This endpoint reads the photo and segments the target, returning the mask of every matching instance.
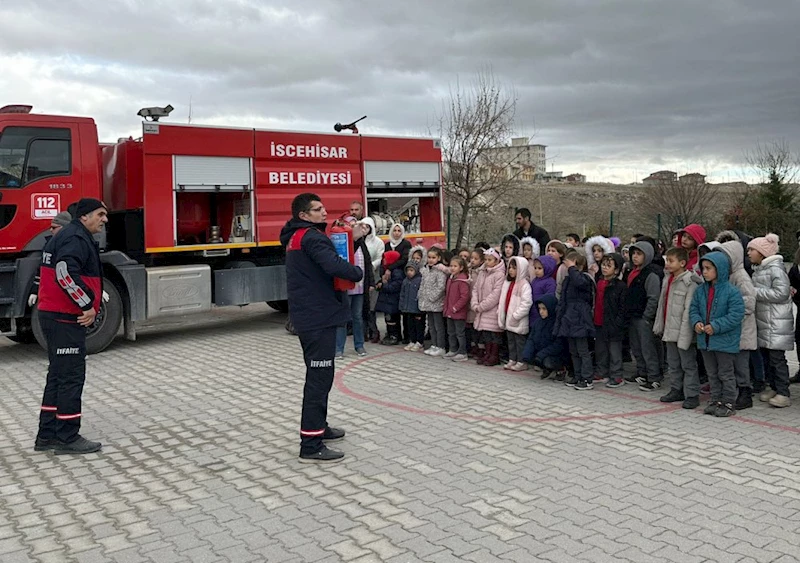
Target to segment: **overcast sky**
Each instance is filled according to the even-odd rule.
[[[173,121],[187,122],[190,96],[193,122],[326,131],[335,123],[369,115],[360,130],[366,133],[420,134],[426,132],[450,87],[490,64],[497,78],[517,91],[519,133],[547,146],[551,165],[565,173],[582,172],[597,181],[631,182],[659,169],[703,172],[718,181],[742,179],[743,153],[759,140],[784,139],[795,150],[800,149],[800,0],[788,0],[350,0],[174,0],[167,2],[136,0],[29,0],[0,3],[0,103],[31,103],[37,112],[89,115],[97,120],[102,141],[141,133],[136,111],[143,106],[173,104]]]

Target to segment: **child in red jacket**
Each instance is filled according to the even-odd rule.
[[[443,314],[447,321],[447,330],[449,337],[449,352],[443,356],[457,362],[468,361],[465,330],[471,292],[471,286],[467,272],[468,268],[466,261],[459,256],[454,256],[451,260],[449,265],[451,274],[447,280],[446,287],[445,303]]]

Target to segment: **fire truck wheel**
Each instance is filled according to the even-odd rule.
[[[123,311],[123,305],[121,296],[115,285],[108,278],[104,278],[103,287],[109,296],[109,301],[102,303],[100,312],[97,316],[95,323],[87,332],[87,354],[99,354],[108,347],[117,335],[122,321]],[[34,307],[31,317],[31,322],[35,339],[43,349],[47,350],[47,343],[40,325],[38,307]]]
[[[287,300],[283,300],[279,301],[267,301],[267,304],[272,308],[282,313],[288,313],[289,308]]]

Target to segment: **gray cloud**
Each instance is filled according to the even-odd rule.
[[[800,15],[796,0],[760,3],[750,0],[674,0],[670,3],[640,0],[515,0],[492,2],[473,0],[340,2],[227,0],[190,0],[170,2],[109,1],[100,12],[86,2],[30,1],[0,9],[1,20],[11,23],[0,37],[0,88],[8,102],[32,100],[40,111],[87,114],[96,117],[103,139],[136,132],[135,110],[145,105],[171,103],[178,108],[175,119],[185,119],[190,95],[195,122],[229,123],[328,131],[333,122],[369,114],[364,131],[419,134],[427,129],[448,90],[458,78],[464,84],[479,69],[490,65],[495,75],[517,93],[520,133],[536,132],[537,141],[548,145],[557,169],[587,172],[592,179],[630,181],[660,167],[696,168],[721,175],[741,167],[742,153],[760,139],[782,138],[800,150],[800,53],[796,36]]]

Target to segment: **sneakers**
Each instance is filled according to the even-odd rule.
[[[523,362],[517,362],[509,369],[512,371],[518,372],[527,371],[528,369],[528,364]]]
[[[553,373],[552,370],[543,369],[540,374],[540,378],[541,380],[545,380],[552,376]]]
[[[434,350],[433,351],[432,353],[429,348],[428,354],[431,356],[436,357],[442,357],[446,355],[445,350],[441,348],[435,347],[430,347]]]
[[[367,353],[365,349],[363,348],[359,348],[361,349],[357,349],[356,352],[359,357],[363,357],[367,356]]]
[[[794,375],[790,377],[789,382],[791,384],[793,384],[800,383],[800,370],[798,370]]]
[[[555,382],[556,381],[562,382],[566,380],[567,373],[567,369],[562,369],[557,372],[554,378]]]
[[[344,438],[346,433],[345,430],[331,427],[327,427],[323,436],[322,439],[327,442],[333,442],[340,441]]]
[[[397,336],[393,335],[387,335],[381,342],[382,345],[393,346],[400,344],[400,340]]]
[[[791,399],[786,396],[777,394],[767,402],[772,406],[778,408],[783,408],[787,407],[791,405]]]
[[[704,383],[706,384],[702,384],[700,388],[700,393],[703,394],[709,394],[710,392],[710,384],[708,383]]]
[[[600,373],[595,373],[593,376],[593,382],[596,383],[604,383],[608,381],[610,379],[607,377],[605,377],[599,374]]]
[[[572,376],[566,379],[565,378],[564,384],[568,387],[575,388],[579,380],[577,377]]]
[[[517,363],[513,360],[509,359],[507,363],[503,365],[503,369],[505,370],[509,370]]]
[[[675,402],[684,401],[685,399],[684,393],[680,390],[676,389],[671,389],[667,394],[660,397],[660,402],[667,403],[671,403]]]
[[[626,384],[626,380],[623,378],[618,378],[614,379],[610,379],[606,382],[605,386],[608,388],[617,388],[622,386]]]
[[[715,417],[728,417],[733,416],[736,412],[734,407],[732,403],[725,403],[719,402],[715,411],[714,414]]]
[[[45,439],[37,437],[35,441],[34,450],[38,452],[51,450],[55,449],[58,442],[54,439]]]
[[[453,362],[465,362],[469,360],[468,356],[465,354],[457,354],[451,358]]]
[[[344,358],[344,352],[339,352],[337,351],[334,358],[336,360],[343,360]]]
[[[415,352],[419,352],[424,350],[424,345],[419,342],[415,342],[417,343],[413,343],[413,347],[411,351]]]
[[[773,398],[777,396],[777,392],[770,388],[766,388],[759,396],[759,400],[762,402],[768,402]]]
[[[445,353],[443,357],[447,359],[450,359],[456,356],[458,354],[454,353],[456,352],[450,351],[446,353]]]
[[[344,453],[339,451],[333,450],[323,445],[322,449],[316,452],[309,454],[300,453],[298,461],[301,463],[335,463],[341,461],[344,457]]]
[[[715,401],[710,401],[703,411],[703,414],[708,415],[715,415],[717,409],[720,404],[721,406],[721,402]]]
[[[752,408],[753,404],[752,397],[752,389],[745,387],[741,387],[743,388],[739,388],[739,393],[734,406],[736,410],[743,410],[748,408]]]
[[[593,381],[589,380],[581,379],[574,384],[574,389],[579,391],[582,390],[593,390]]]
[[[648,381],[646,376],[637,376],[634,378],[634,382],[640,385],[647,383]]]
[[[408,345],[404,346],[403,350],[404,349],[406,351],[413,351],[416,345],[416,343],[409,343]]]
[[[55,455],[74,454],[85,454],[97,452],[102,449],[102,443],[88,440],[80,435],[79,434],[76,440],[68,443],[56,442],[55,447],[53,448]]]
[[[696,397],[688,397],[683,401],[682,406],[683,409],[691,410],[697,408],[700,403],[699,397],[695,396]]]
[[[655,391],[661,388],[661,382],[655,381],[648,382],[640,383],[639,388],[641,390],[647,392]]]
[[[424,354],[429,355],[433,355],[438,348],[435,346],[431,346],[426,350],[425,349]]]

